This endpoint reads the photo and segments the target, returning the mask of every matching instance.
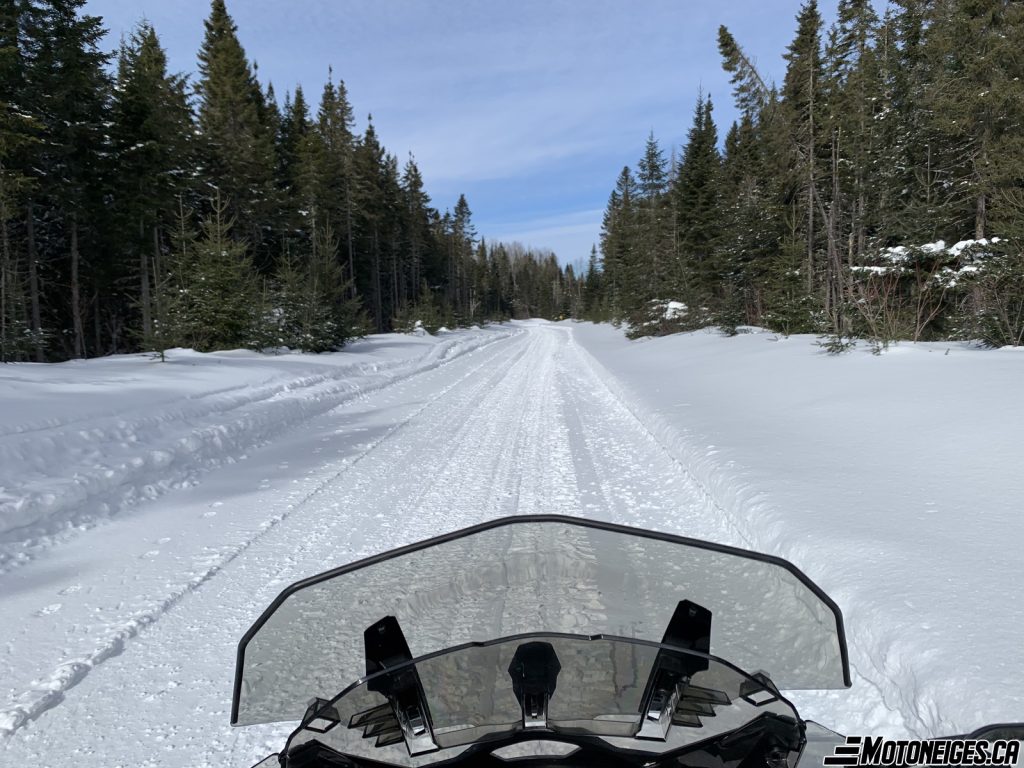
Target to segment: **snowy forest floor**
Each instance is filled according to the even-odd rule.
[[[771,552],[790,559],[836,599],[845,615],[855,682],[849,691],[793,696],[804,716],[849,733],[936,735],[1022,717],[1024,699],[1018,640],[1024,626],[1021,499],[1024,354],[947,345],[907,345],[877,358],[861,350],[840,358],[825,357],[806,336],[782,340],[761,332],[726,340],[708,332],[631,343],[612,327],[526,322],[428,337],[379,336],[327,356],[173,353],[165,366],[138,355],[49,366],[0,367],[0,693],[0,763],[18,765],[246,766],[281,746],[289,726],[231,729],[228,723],[235,649],[242,632],[285,585],[334,565],[506,514],[561,513],[620,522]]]

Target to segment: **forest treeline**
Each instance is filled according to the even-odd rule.
[[[587,270],[583,315],[625,322],[634,336],[716,325],[732,332],[742,325],[758,325],[784,333],[806,332],[828,334],[830,348],[841,350],[852,337],[871,338],[879,347],[899,339],[977,339],[991,345],[1024,345],[1024,3],[1005,0],[892,0],[881,19],[869,0],[840,0],[835,22],[826,28],[815,0],[800,7],[781,86],[768,81],[725,26],[719,29],[718,45],[740,115],[720,144],[710,96],[698,96],[692,124],[681,153],[670,162],[652,134],[636,169],[623,168],[608,202],[600,242]]]
[[[475,230],[465,196],[443,213],[433,207],[412,155],[403,164],[380,144],[371,120],[359,135],[344,84],[330,73],[315,105],[297,85],[280,106],[271,86],[261,85],[223,0],[213,0],[194,78],[172,73],[154,27],[142,21],[113,57],[100,48],[106,32],[100,18],[83,13],[84,0],[0,0],[0,361],[49,361],[182,346],[205,350],[246,346],[327,351],[362,333],[409,329],[419,322],[429,329],[518,316],[556,317],[570,312],[582,289],[571,269],[561,269],[552,253],[536,253],[517,244],[485,243]]]

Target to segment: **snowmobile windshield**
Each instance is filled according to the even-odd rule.
[[[794,566],[780,559],[713,544],[637,529],[553,515],[502,519],[389,552],[299,582],[284,590],[239,642],[231,722],[238,725],[301,719],[312,697],[328,700],[367,674],[363,631],[387,615],[397,617],[413,658],[470,643],[529,633],[618,636],[659,643],[680,600],[690,600],[711,612],[710,653],[745,670],[767,672],[780,689],[824,689],[850,685],[841,615],[834,603]]]
[[[466,755],[466,750],[494,751],[507,758],[549,753],[553,746],[569,752],[574,744],[596,744],[614,752],[624,750],[650,758],[666,757],[735,732],[761,716],[797,723],[796,710],[771,687],[714,658],[627,638],[589,638],[561,635],[528,635],[449,649],[375,675],[341,693],[332,702],[319,702],[288,741],[288,752],[313,740],[342,755],[373,761],[373,765],[422,766]],[[523,707],[510,674],[526,651],[540,647],[556,661],[551,676],[551,693],[544,709],[544,723],[539,727],[524,725]],[[674,693],[665,722],[654,738],[637,738],[648,680],[666,652],[690,670],[685,683]],[[388,695],[391,682],[401,680],[413,667],[426,702],[423,719],[430,724],[419,739],[409,737],[408,726],[404,732]],[[529,737],[541,739],[541,744],[519,741]]]

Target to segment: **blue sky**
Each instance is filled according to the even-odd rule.
[[[299,82],[314,106],[331,65],[336,79],[344,79],[363,131],[369,112],[385,146],[402,160],[414,153],[436,207],[447,209],[465,192],[479,233],[490,239],[514,240],[555,251],[564,264],[585,260],[599,233],[601,214],[621,166],[636,164],[651,129],[668,155],[684,141],[699,88],[712,95],[721,136],[735,116],[730,89],[715,46],[718,26],[725,23],[767,76],[780,81],[784,64],[781,55],[794,33],[799,0],[519,0],[507,2],[487,0],[227,0],[248,57],[258,63],[261,83],[273,82],[279,100]],[[105,18],[111,50],[142,16],[155,26],[175,71],[193,73],[210,0],[88,0],[85,11]],[[822,11],[829,18],[833,5],[825,0]]]

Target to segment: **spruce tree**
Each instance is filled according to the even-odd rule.
[[[671,262],[674,251],[668,195],[668,167],[665,157],[652,131],[647,138],[643,155],[637,166],[637,211],[639,218],[637,255],[644,263],[635,265],[638,277],[643,273],[643,285],[641,289],[648,300],[670,298],[665,291],[671,291],[669,275],[673,272]]]
[[[938,140],[937,149],[940,164],[948,173],[946,180],[953,202],[949,233],[954,236],[980,239],[992,234],[989,222],[1006,188],[1018,188],[1024,164],[1020,159],[1021,127],[1024,123],[1024,62],[1019,55],[1024,38],[1024,10],[1019,4],[995,0],[938,0],[932,7],[932,19],[925,36],[925,52],[933,78],[926,94],[932,129]],[[1012,219],[1020,212],[1015,209],[1005,218]]]
[[[429,214],[430,198],[425,190],[422,176],[414,159],[411,155],[404,166],[401,185],[403,197],[402,218],[402,226],[404,234],[405,259],[408,266],[408,283],[413,290],[422,283],[424,279],[436,283],[439,277],[437,265],[431,262],[431,234]]]
[[[712,303],[717,297],[721,272],[715,261],[715,250],[720,224],[720,158],[718,150],[717,130],[713,120],[711,98],[702,95],[698,98],[673,193],[673,202],[676,213],[680,259],[680,272],[677,284],[682,296],[695,306],[705,302]]]
[[[140,315],[138,332],[145,339],[153,334],[153,284],[164,279],[167,232],[172,231],[178,198],[186,194],[192,184],[194,156],[192,150],[193,124],[186,97],[184,76],[168,74],[166,55],[151,24],[141,23],[121,47],[112,110],[112,151],[117,170],[114,194],[120,237],[126,258],[120,270],[137,286],[136,297]]]
[[[355,142],[353,133],[354,119],[352,108],[348,101],[346,89],[342,81],[335,85],[333,81],[333,72],[329,69],[329,78],[323,90],[317,116],[317,134],[322,139],[324,152],[321,175],[326,213],[332,222],[337,222],[343,261],[346,265],[346,273],[352,280],[353,297],[356,291],[355,247],[356,235],[356,210],[358,191],[358,183],[354,161]]]
[[[611,194],[603,216],[600,246],[604,268],[606,296],[614,319],[618,322],[639,311],[644,305],[647,298],[642,292],[638,271],[643,270],[637,259],[637,184],[630,168],[626,165],[619,174],[615,188]]]
[[[19,36],[19,27],[22,17],[22,3],[18,0],[1,0],[0,5],[0,362],[28,359],[33,346],[33,340],[26,283],[27,271],[17,247],[14,231],[19,211],[29,189],[29,178],[25,170],[38,125],[22,108],[25,67]]]
[[[821,204],[820,179],[823,69],[821,51],[821,32],[822,22],[815,0],[806,0],[797,17],[797,32],[785,55],[787,67],[782,89],[784,116],[790,132],[790,159],[789,200],[795,220],[799,222],[799,239],[803,241],[805,260],[803,270],[808,294],[814,293],[818,283],[818,261],[816,257],[819,221],[818,208]]]
[[[385,202],[384,176],[385,152],[379,142],[371,119],[361,140],[353,152],[353,207],[354,273],[358,293],[366,298],[369,304],[368,308],[376,331],[384,332],[389,315],[384,313],[383,249]]]
[[[35,7],[25,16],[26,76],[26,95],[24,107],[38,119],[43,140],[38,143],[32,166],[40,202],[53,213],[44,220],[52,223],[37,241],[35,216],[44,212],[34,205],[36,195],[29,202],[30,232],[29,241],[30,285],[34,280],[35,260],[47,261],[54,272],[51,281],[67,286],[67,298],[55,313],[67,356],[84,357],[87,351],[85,325],[86,297],[93,293],[86,271],[98,272],[107,267],[98,246],[100,222],[105,213],[100,192],[109,169],[106,133],[110,80],[106,67],[109,57],[98,48],[105,33],[100,18],[81,13],[86,0],[49,0]],[[33,331],[40,333],[38,319],[33,316]],[[29,286],[35,298],[40,290]]]
[[[225,0],[212,0],[210,17],[205,21],[205,36],[199,53],[198,122],[203,175],[210,187],[219,193],[240,233],[262,254],[261,247],[267,235],[267,223],[273,218],[275,199],[273,186],[274,168],[273,126],[266,125],[267,116],[266,103],[237,35],[237,28],[227,11]]]
[[[212,206],[212,213],[203,220],[199,237],[190,237],[186,224],[181,225],[184,235],[178,239],[175,270],[176,284],[166,297],[169,305],[165,312],[169,326],[168,335],[173,335],[179,344],[204,352],[222,349],[261,346],[266,337],[265,329],[266,319],[262,285],[256,273],[245,243],[232,238],[233,221],[230,217],[227,202],[216,198]]]
[[[329,222],[315,224],[311,252],[304,256],[290,255],[283,259],[277,275],[277,289],[275,293],[276,325],[276,339],[279,344],[308,352],[319,353],[338,349],[348,341],[360,335],[363,322],[359,301],[352,298],[349,282],[345,278],[339,259],[337,239]]]

